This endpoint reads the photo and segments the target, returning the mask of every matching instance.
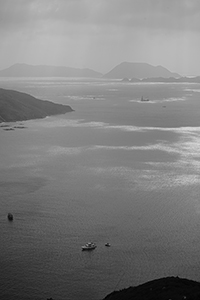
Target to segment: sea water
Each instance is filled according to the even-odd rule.
[[[114,290],[136,285],[164,276],[178,276],[196,280],[200,280],[199,266],[200,262],[200,197],[200,86],[196,84],[177,84],[125,83],[109,80],[50,78],[8,79],[2,78],[0,83],[2,88],[14,89],[28,93],[38,98],[64,104],[69,104],[75,111],[67,114],[22,122],[8,123],[13,130],[6,131],[4,127],[0,127],[0,283],[0,299],[46,299],[51,297],[56,300],[101,299]],[[97,244],[97,248],[91,252],[82,252],[80,247],[90,240]],[[14,217],[13,223],[7,220],[7,212],[13,213]],[[149,98],[149,102],[140,102],[142,96]],[[105,247],[106,242],[110,243],[111,247]]]

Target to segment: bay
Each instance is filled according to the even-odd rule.
[[[196,280],[200,280],[198,269],[199,257],[200,204],[199,199],[200,117],[199,84],[134,84],[108,80],[52,78],[7,79],[1,78],[1,87],[27,92],[36,97],[70,105],[76,111],[63,115],[9,124],[14,130],[5,132],[4,127],[0,127],[0,244],[1,290],[0,294],[2,299],[46,299],[51,297],[56,300],[61,299],[101,299],[114,290],[118,290],[133,285],[164,276],[178,276]],[[87,253],[81,251],[81,246],[91,240],[97,243],[97,247],[93,252]],[[7,212],[12,212],[15,217],[12,223],[7,221]],[[140,101],[142,96],[151,100],[144,103]],[[106,242],[110,242],[111,248],[104,247]],[[21,124],[26,128],[13,128]]]

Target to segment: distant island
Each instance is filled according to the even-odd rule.
[[[0,70],[0,77],[73,77],[104,78],[113,79],[134,78],[139,79],[161,77],[166,78],[173,77],[177,78],[181,76],[177,73],[173,73],[161,66],[153,66],[149,64],[145,63],[122,62],[122,63],[116,66],[110,71],[104,75],[101,73],[87,68],[81,69],[62,66],[35,65],[31,65],[23,63],[18,63],[11,66],[3,70]]]
[[[156,66],[156,67],[146,63],[123,62],[115,67],[109,72],[102,77],[107,78],[119,79],[126,78],[138,78],[136,79],[149,78],[161,77],[165,78],[174,77],[176,78],[181,77],[178,73],[173,73],[161,66]]]
[[[63,66],[59,66],[37,65],[30,65],[22,63],[18,63],[11,66],[10,67],[0,71],[0,77],[83,77],[98,78],[102,76],[102,74],[93,70],[87,68],[83,69],[73,68]]]
[[[177,277],[165,277],[167,278],[162,278],[150,281],[135,287],[131,287],[119,291],[115,291],[105,297],[103,300],[134,300],[132,299],[139,300],[164,300],[168,299],[175,300],[181,299],[190,300],[200,300],[200,282],[192,281],[194,280],[185,279]]]
[[[23,77],[27,78],[32,77],[55,77],[88,78],[92,78],[119,79],[123,82],[159,82],[172,83],[176,82],[179,83],[183,82],[200,83],[200,76],[192,77],[182,77],[180,74],[171,72],[167,69],[161,66],[153,66],[147,63],[143,63],[123,62],[115,67],[110,71],[104,75],[101,73],[87,68],[83,69],[73,68],[62,66],[35,65],[30,65],[23,63],[18,63],[11,66],[3,70],[0,70],[0,77]]]
[[[0,88],[0,123],[5,122],[12,122],[28,120],[33,119],[43,118],[47,116],[60,114],[64,114],[68,112],[72,112],[74,110],[68,105],[56,104],[52,102],[40,100],[28,94],[20,92],[13,90],[8,90]]]

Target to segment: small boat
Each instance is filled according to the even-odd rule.
[[[95,243],[91,242],[86,243],[83,247],[82,245],[82,251],[88,251],[93,250],[97,247]]]
[[[13,214],[9,213],[8,213],[7,217],[9,221],[13,221]]]
[[[150,100],[147,98],[145,100],[145,97],[144,99],[142,95],[141,100],[143,102],[147,101],[146,102]]]
[[[110,247],[111,246],[110,243],[107,242],[105,245],[106,247]]]

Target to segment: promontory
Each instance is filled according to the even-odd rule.
[[[68,105],[57,104],[50,101],[38,99],[26,93],[19,92],[14,90],[9,90],[0,88],[0,122],[9,122],[22,121],[26,120],[43,118],[47,116],[53,115],[64,114],[68,112],[72,112],[74,110]]]
[[[200,282],[198,282],[184,278],[174,277],[167,277],[153,280],[140,285],[135,287],[131,287],[124,289],[120,291],[115,291],[105,297],[104,300],[171,300],[200,300]]]

